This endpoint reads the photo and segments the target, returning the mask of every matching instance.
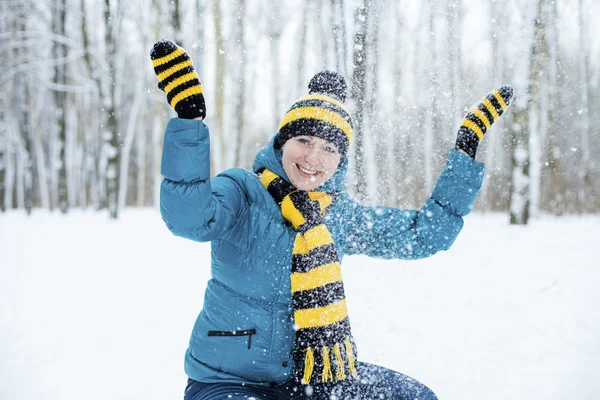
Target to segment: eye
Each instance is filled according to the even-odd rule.
[[[323,150],[327,152],[332,154],[336,154],[338,149],[332,146],[327,145],[323,147]]]
[[[299,143],[306,144],[310,143],[308,139],[303,138],[299,137],[301,138],[297,138],[297,140]]]

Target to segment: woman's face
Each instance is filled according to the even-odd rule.
[[[283,168],[291,182],[298,190],[310,191],[316,189],[332,177],[336,170],[341,160],[341,155],[335,145],[323,139],[312,136],[296,136],[286,141],[282,148],[282,160]]]

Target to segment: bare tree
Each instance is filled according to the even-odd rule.
[[[483,209],[488,210],[499,210],[506,209],[506,200],[508,196],[507,185],[509,179],[507,174],[508,166],[504,158],[505,151],[503,147],[509,143],[504,132],[507,120],[511,119],[511,113],[509,113],[494,124],[494,133],[486,137],[482,144],[482,148],[484,152],[487,177],[484,181],[480,197]],[[490,29],[492,70],[493,85],[498,86],[507,83],[507,77],[505,40],[508,34],[505,27],[509,26],[509,18],[506,14],[506,5],[499,2],[490,2]]]
[[[7,114],[7,106],[6,95],[4,96],[0,96],[0,212],[5,212],[5,173],[6,169],[5,165],[6,161],[6,154],[8,150],[8,133],[6,128]],[[9,9],[8,4],[4,2],[0,2],[0,32],[8,30],[8,21]],[[9,51],[6,47],[0,47],[0,59],[8,59]],[[8,93],[5,82],[0,82],[0,88],[4,94]]]
[[[244,115],[246,91],[245,89],[246,55],[245,32],[245,0],[236,0],[235,4],[236,10],[236,17],[235,28],[237,47],[237,53],[238,59],[236,71],[237,84],[235,100],[236,127],[235,142],[235,153],[233,166],[240,167],[242,162],[242,156],[245,122],[245,113]]]
[[[8,147],[8,132],[4,123],[0,124],[0,212],[5,212],[6,209],[5,204],[5,195],[6,191],[5,187],[6,177],[5,179],[6,170],[6,166]],[[7,105],[4,96],[0,96],[0,121],[4,122],[8,119],[6,113]],[[4,57],[2,53],[0,53],[0,57]]]
[[[335,62],[337,71],[344,76],[347,76],[348,72],[347,65],[347,44],[345,15],[344,10],[345,8],[343,0],[331,0],[331,20],[330,22],[333,33]]]
[[[101,179],[101,174],[98,167],[100,163],[100,147],[101,140],[94,126],[100,125],[98,108],[90,105],[100,103],[101,73],[99,63],[92,59],[95,51],[88,31],[90,27],[86,0],[80,0],[80,19],[79,28],[83,50],[83,63],[81,67],[84,75],[89,77],[94,86],[82,96],[84,100],[79,105],[81,109],[79,113],[81,119],[83,134],[82,163],[85,198],[84,207],[92,206],[95,210],[101,208],[101,199],[104,195],[103,190],[105,183]]]
[[[180,7],[180,0],[171,0],[169,3],[170,12],[171,20],[171,25],[173,29],[174,33],[173,37],[176,43],[180,45],[184,45],[183,40],[182,25]],[[202,25],[201,23],[198,25]]]
[[[215,102],[214,109],[217,135],[212,136],[219,145],[213,147],[211,162],[212,171],[217,172],[224,168],[226,161],[226,148],[225,119],[225,85],[226,63],[226,48],[223,29],[223,18],[221,12],[221,4],[220,0],[214,0],[213,5],[213,14],[215,29],[216,47],[215,60],[216,58],[215,81]]]
[[[31,48],[22,41],[23,33],[27,31],[29,20],[30,3],[19,4],[8,2],[8,30],[16,45],[10,47],[7,52],[10,56],[6,59],[13,62],[8,64],[9,70],[4,74],[9,83],[4,84],[9,107],[5,115],[6,133],[7,140],[5,146],[2,167],[5,175],[3,188],[4,196],[2,200],[5,208],[26,208],[30,213],[32,199],[33,183],[31,178],[33,165],[31,157],[30,126],[29,126],[27,94],[31,84],[28,74],[24,73],[30,68]]]
[[[558,116],[552,116],[553,112],[560,109],[561,99],[561,92],[559,88],[562,74],[558,57],[559,34],[558,29],[558,14],[556,1],[550,3],[547,28],[549,53],[547,81],[548,89],[548,102],[546,112],[544,116],[547,121],[547,131],[542,166],[540,202],[542,208],[557,215],[562,215],[566,210],[565,183],[564,179],[565,173],[563,159],[564,152],[559,139],[559,129]]]
[[[450,79],[448,81],[449,95],[448,112],[452,124],[458,124],[462,116],[462,111],[459,106],[461,97],[462,75],[461,46],[461,36],[462,32],[460,23],[462,19],[462,0],[447,0],[446,8],[447,30],[448,28],[447,41],[447,55],[449,74]],[[447,140],[453,140],[455,135],[453,130],[449,130]]]
[[[404,0],[395,2],[393,24],[394,28],[393,35],[394,39],[393,56],[393,66],[394,68],[392,72],[394,113],[391,118],[390,136],[389,134],[386,152],[387,157],[387,169],[391,172],[389,186],[388,204],[391,206],[399,206],[401,196],[403,191],[399,189],[401,183],[406,179],[407,165],[407,155],[411,150],[408,143],[405,139],[408,137],[404,128],[406,124],[406,113],[402,113],[403,105],[402,100],[403,87],[402,83],[403,79],[403,63],[404,55],[407,51],[404,45],[403,38],[404,20],[402,11],[405,4]]]
[[[589,91],[588,68],[589,51],[587,42],[586,27],[586,22],[584,17],[585,9],[583,5],[583,0],[578,0],[578,9],[579,47],[578,57],[579,73],[579,86],[578,90],[579,94],[580,126],[581,137],[580,144],[580,171],[579,173],[580,187],[578,191],[579,199],[579,207],[581,212],[589,211],[588,205],[590,202],[588,196],[591,187],[590,176],[590,134],[589,111]]]
[[[305,66],[306,50],[308,39],[308,16],[311,0],[306,0],[303,5],[302,20],[298,57],[298,63],[297,92],[302,94],[304,90],[305,80]]]
[[[368,140],[365,147],[365,153],[375,157],[369,164],[373,167],[368,171],[371,175],[367,179],[369,197],[371,202],[380,203],[380,199],[387,203],[389,191],[391,171],[387,169],[387,154],[386,150],[389,140],[389,136],[393,134],[389,129],[385,129],[383,124],[384,118],[381,111],[380,96],[380,42],[382,7],[386,5],[383,1],[371,1],[368,5],[367,49],[368,71],[367,93],[365,93],[367,100],[367,126],[363,126],[364,138]]]
[[[194,65],[197,73],[202,81],[204,78],[204,24],[203,20],[205,11],[204,0],[196,0],[196,22],[197,20],[196,29],[196,34],[195,39],[197,43],[196,48],[196,53],[194,61]]]
[[[330,55],[329,46],[329,42],[330,38],[328,35],[329,31],[325,26],[323,21],[324,9],[327,5],[327,0],[316,0],[316,11],[315,20],[317,27],[318,31],[318,37],[320,38],[321,52],[321,69],[325,69],[328,68]]]
[[[531,157],[530,142],[531,138],[530,133],[532,129],[537,131],[539,120],[539,109],[541,78],[548,55],[544,14],[547,0],[537,0],[536,12],[534,20],[533,41],[530,52],[529,81],[527,93],[528,99],[526,107],[515,110],[513,127],[514,147],[512,152],[513,156],[512,160],[513,164],[512,187],[510,199],[510,224],[527,225],[530,216],[531,198],[531,186],[530,167]]]
[[[105,165],[106,195],[106,204],[108,208],[110,217],[114,219],[118,218],[118,201],[120,177],[120,158],[119,121],[117,115],[117,98],[116,94],[117,88],[117,72],[116,68],[117,56],[117,46],[118,22],[122,16],[112,10],[115,0],[104,0],[104,23],[105,27],[104,40],[105,52],[107,67],[104,78],[101,85],[101,95],[105,111],[105,119],[104,130],[102,135],[104,139],[101,164]]]
[[[150,165],[148,167],[149,175],[146,186],[150,189],[147,194],[151,204],[159,205],[161,177],[160,173],[161,165],[161,155],[163,144],[163,137],[165,121],[164,110],[169,108],[165,103],[163,95],[159,94],[150,111],[151,117],[148,118],[150,125],[149,134],[150,144],[149,149],[150,153],[147,158]],[[203,71],[204,37],[204,23],[203,18],[205,9],[205,5],[208,0],[196,0],[196,27],[198,32],[203,34],[198,35],[195,39],[199,41],[196,48],[196,57],[193,61],[194,67],[202,80],[204,77]],[[150,26],[153,26],[151,43],[161,36],[161,18],[164,13],[165,5],[161,0],[152,0],[152,12],[149,16],[150,21]],[[152,83],[157,82],[153,76]]]
[[[424,158],[425,190],[429,192],[433,189],[434,179],[434,163],[437,153],[435,149],[440,145],[435,142],[435,137],[440,135],[440,109],[439,105],[438,94],[441,93],[439,84],[436,47],[436,26],[435,22],[437,6],[437,0],[428,0],[428,9],[429,55],[426,69],[428,80],[428,84],[427,91],[429,95],[427,101],[427,111],[425,115],[424,128],[424,136],[423,140]]]
[[[361,0],[360,5],[356,8],[354,16],[355,25],[354,46],[354,68],[352,80],[352,95],[355,105],[355,110],[353,114],[353,128],[355,139],[356,175],[356,192],[358,200],[364,202],[368,198],[367,187],[367,171],[363,129],[364,123],[364,119],[367,105],[365,100],[366,88],[367,56],[366,50],[367,42],[368,16],[366,0]]]
[[[273,101],[273,119],[275,126],[274,130],[278,129],[278,118],[282,113],[280,96],[281,92],[280,71],[281,60],[280,57],[280,40],[283,28],[281,20],[280,0],[269,0],[269,4],[268,25],[267,32],[270,43],[270,47],[272,56],[272,77],[271,90]]]
[[[68,210],[67,166],[65,150],[67,139],[66,112],[68,107],[67,100],[66,88],[65,90],[67,70],[66,72],[67,46],[55,40],[53,46],[53,55],[55,60],[54,73],[54,82],[57,86],[54,91],[54,100],[56,124],[58,132],[57,149],[57,165],[58,175],[57,180],[58,188],[57,193],[58,207],[64,215]],[[54,3],[53,12],[54,33],[62,37],[66,37],[66,0],[58,0]]]

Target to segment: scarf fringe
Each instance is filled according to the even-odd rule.
[[[336,365],[337,369],[336,378],[338,381],[346,379],[345,378],[345,368],[344,361],[342,357],[340,348],[339,344],[335,344],[334,347],[334,352],[336,361]]]
[[[349,336],[345,338],[344,345],[347,354],[345,360],[342,354],[340,344],[336,343],[333,347],[333,352],[335,360],[336,373],[335,378],[336,381],[341,381],[346,379],[346,366],[351,376],[356,377],[357,373],[355,364],[355,360]],[[331,364],[331,351],[327,346],[323,346],[321,350],[323,361],[323,369],[320,375],[322,383],[329,382],[333,382],[333,376]],[[314,353],[313,349],[309,347],[306,351],[304,362],[304,374],[301,383],[305,385],[310,385],[315,366]]]
[[[355,366],[355,358],[352,350],[352,346],[349,337],[346,337],[345,342],[346,352],[350,371],[353,377],[357,376],[357,372]]]
[[[314,358],[313,351],[310,347],[306,349],[306,354],[304,364],[304,377],[303,375],[302,383],[306,385],[310,384],[310,380],[313,372],[314,366]]]
[[[330,356],[328,347],[324,346],[322,347],[323,367],[323,372],[321,375],[321,380],[322,382],[326,382],[333,381],[333,377],[332,373],[331,368]]]

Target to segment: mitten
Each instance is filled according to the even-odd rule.
[[[199,117],[205,119],[206,111],[202,86],[192,64],[192,61],[183,49],[172,42],[167,40],[161,40],[154,44],[150,54],[155,72],[159,80],[158,87],[166,93],[168,103],[176,111],[179,118],[190,119]]]
[[[465,151],[470,156],[475,159],[477,148],[485,133],[496,120],[500,117],[510,104],[514,95],[514,89],[510,86],[503,86],[500,88],[492,91],[478,104],[472,107],[464,118],[458,131],[456,143],[456,149]]]

